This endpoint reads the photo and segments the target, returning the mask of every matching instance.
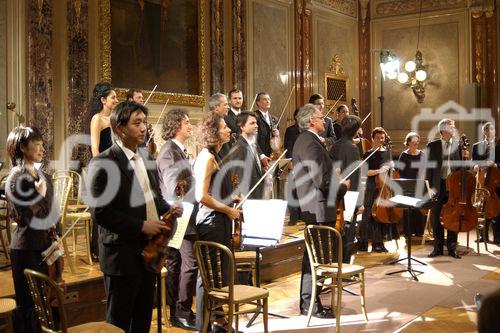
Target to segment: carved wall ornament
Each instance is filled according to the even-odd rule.
[[[315,0],[315,2],[322,4],[326,6],[333,10],[352,17],[356,18],[357,16],[357,0]]]
[[[341,59],[339,55],[337,54],[335,54],[331,61],[331,63],[328,69],[330,73],[331,72],[335,75],[345,75],[344,69],[343,68]]]
[[[420,0],[378,0],[374,2],[375,9],[373,17],[383,17],[407,14],[414,14],[419,13],[420,7]],[[422,12],[426,12],[446,9],[465,8],[467,7],[467,0],[422,0]]]

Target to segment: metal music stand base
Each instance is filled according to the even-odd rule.
[[[404,269],[388,273],[385,275],[392,275],[401,273],[405,272],[409,272],[415,281],[419,281],[416,273],[423,274],[423,271],[413,270],[411,261],[412,260],[422,265],[426,266],[427,264],[411,257],[411,248],[412,246],[411,241],[412,239],[410,227],[410,215],[412,208],[409,206],[402,206],[407,212],[407,218],[405,219],[406,229],[406,235],[405,235],[407,247],[407,252],[408,256],[404,258],[399,259],[392,262],[389,264],[395,264],[402,261],[407,260],[407,265],[406,269]]]
[[[259,246],[255,246],[256,258],[256,272],[255,270],[256,278],[256,287],[260,287],[260,258],[261,254]],[[263,307],[260,302],[259,300],[258,303],[256,311],[252,317],[246,325],[248,329],[262,312],[263,314]],[[271,316],[284,319],[289,319],[290,317],[268,312],[268,316]]]

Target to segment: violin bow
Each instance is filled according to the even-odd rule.
[[[146,144],[146,146],[148,145],[154,134],[156,128],[159,123],[159,122],[162,118],[164,112],[169,102],[169,100],[168,98],[163,108],[157,121],[154,126],[152,131]]]
[[[372,155],[380,149],[380,147],[377,147],[372,153],[362,161],[346,176],[340,181],[341,183],[345,181],[357,170],[369,159]]]
[[[65,233],[54,243],[51,244],[49,248],[42,253],[47,253],[43,259],[42,259],[41,263],[46,262],[53,254],[55,250],[61,243],[69,234],[76,225],[82,219],[83,215],[79,217],[67,228],[67,229]],[[88,212],[90,206],[87,206],[84,211],[83,210],[80,214]]]
[[[328,115],[338,103],[344,95],[343,92],[340,96],[330,108],[326,114],[325,113],[324,117],[325,119]]]
[[[158,84],[156,84],[153,89],[150,93],[143,105],[145,106],[148,102],[151,97],[155,91],[157,87]]]
[[[256,99],[258,95],[259,94],[256,94],[249,110],[250,111],[252,111],[256,101]]]
[[[285,149],[284,151],[279,157],[269,168],[264,174],[250,190],[244,197],[236,206],[237,207],[234,208],[239,209],[252,193],[258,186],[274,169],[278,164],[279,161],[283,159],[287,150]]]
[[[275,127],[276,129],[279,124],[289,103],[292,95],[296,88],[295,86],[294,86],[291,91],[288,97],[283,109],[277,122],[275,125]]]
[[[367,113],[369,114],[362,120],[361,124],[362,126],[364,122],[370,117],[372,112],[369,112],[371,113]]]

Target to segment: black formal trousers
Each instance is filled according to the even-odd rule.
[[[14,332],[24,333],[41,332],[34,305],[26,278],[24,274],[24,269],[28,268],[48,275],[48,269],[45,263],[41,264],[42,260],[41,251],[21,250],[11,250],[10,254],[11,256],[12,273],[14,284],[16,306],[13,323],[14,325]]]
[[[440,219],[440,215],[442,207],[448,200],[448,193],[446,189],[446,182],[443,178],[440,185],[440,189],[437,200],[434,206],[432,207],[431,212],[433,226],[434,242],[434,249],[438,251],[442,251],[444,244],[444,228],[441,223]],[[457,233],[449,230],[447,232],[447,247],[448,251],[455,251],[457,246]]]
[[[170,317],[180,317],[186,319],[191,319],[194,315],[191,309],[196,291],[196,282],[198,269],[193,247],[194,243],[197,239],[197,235],[186,235],[182,241],[180,249],[169,248],[167,258],[167,268],[168,272],[166,280],[166,287],[167,303],[170,308]]]
[[[122,329],[126,332],[135,333],[149,333],[151,321],[154,290],[156,275],[142,268],[137,275],[116,276],[105,274],[104,281],[107,298],[107,314],[106,321]]]

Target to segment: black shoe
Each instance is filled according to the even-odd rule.
[[[385,247],[384,245],[375,245],[377,246],[373,246],[372,249],[373,252],[382,253],[387,253],[388,251]]]
[[[330,319],[335,318],[335,316],[333,312],[331,310],[323,308],[323,309],[312,314],[312,316],[317,318],[324,319]],[[308,315],[308,311],[306,310],[301,310],[301,314],[306,316]]]
[[[357,247],[357,251],[361,251],[364,252],[368,251],[368,244],[365,242],[358,242],[357,245],[358,243]]]
[[[462,257],[454,250],[450,251],[448,251],[448,255],[454,258],[459,259]]]
[[[443,251],[442,250],[438,250],[434,249],[428,256],[430,258],[441,256],[443,255]]]
[[[177,317],[175,316],[170,318],[171,324],[176,327],[182,328],[186,330],[196,331],[197,330],[195,321],[192,319],[186,319],[181,317]]]

